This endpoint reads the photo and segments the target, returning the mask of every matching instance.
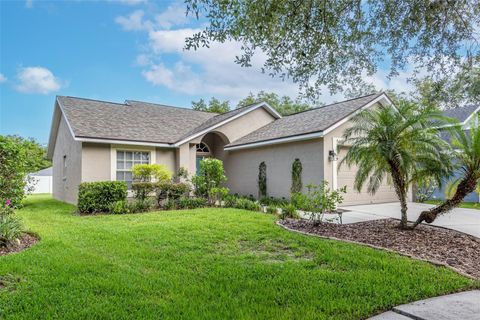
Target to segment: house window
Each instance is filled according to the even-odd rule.
[[[206,143],[201,142],[200,144],[196,144],[196,152],[198,153],[209,154],[210,152],[208,145],[204,144]]]
[[[124,181],[127,183],[128,189],[131,189],[133,179],[131,169],[134,165],[141,164],[150,164],[150,152],[125,151],[117,150],[116,176],[116,181]]]
[[[66,180],[67,163],[67,156],[65,155],[63,156],[62,171],[62,179],[65,180]]]

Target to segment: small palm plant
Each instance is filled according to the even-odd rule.
[[[455,126],[451,131],[452,138],[451,144],[455,151],[453,162],[457,167],[456,169],[461,173],[459,177],[450,184],[449,189],[449,197],[441,204],[427,211],[423,211],[415,223],[416,225],[424,221],[428,223],[432,223],[438,215],[445,213],[460,205],[465,197],[470,193],[476,191],[480,191],[480,127],[477,124],[468,130],[464,130],[461,126]]]
[[[423,181],[428,178],[435,180],[440,186],[444,177],[450,175],[452,170],[449,159],[449,144],[442,139],[437,128],[446,121],[439,110],[431,106],[423,106],[405,101],[400,101],[396,107],[388,106],[366,110],[353,117],[352,121],[353,125],[345,131],[344,136],[345,143],[351,146],[345,158],[341,161],[340,165],[358,165],[358,170],[355,177],[354,188],[359,192],[367,182],[367,192],[375,194],[385,179],[393,185],[401,206],[401,220],[400,227],[404,229],[408,228],[407,209],[407,196],[410,186],[417,181]]]

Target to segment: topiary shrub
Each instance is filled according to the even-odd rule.
[[[266,164],[265,162],[261,162],[259,166],[258,182],[259,198],[268,196],[267,195],[267,169]]]
[[[292,179],[291,192],[292,194],[299,193],[302,191],[302,186],[303,188],[302,181],[302,172],[303,168],[300,160],[297,157],[292,164]]]
[[[126,200],[127,194],[127,184],[123,181],[103,181],[101,182],[85,182],[80,184],[78,195],[78,202],[77,206],[80,213],[84,214],[88,214],[104,212],[109,212],[112,204],[118,201]]]

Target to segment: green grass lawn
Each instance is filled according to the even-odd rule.
[[[479,285],[447,269],[393,254],[360,246],[315,238],[289,232],[275,225],[275,216],[234,209],[203,209],[117,216],[110,215],[81,217],[72,214],[74,207],[51,199],[47,196],[31,196],[19,213],[29,230],[38,233],[42,239],[38,244],[21,253],[0,257],[0,275],[7,287],[0,289],[0,319],[43,319],[47,318],[70,319],[182,318],[187,319],[354,319],[363,318],[396,305]]]
[[[465,208],[474,209],[480,210],[480,203],[474,202],[463,202],[460,206],[461,208]],[[439,204],[443,201],[437,200],[429,200],[424,203],[433,204]]]

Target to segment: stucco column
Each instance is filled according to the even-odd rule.
[[[194,175],[196,172],[196,163],[195,159],[196,155],[196,151],[195,144],[191,144],[187,142],[187,143],[180,145],[178,149],[177,150],[177,170],[181,167],[187,168],[189,175]]]

